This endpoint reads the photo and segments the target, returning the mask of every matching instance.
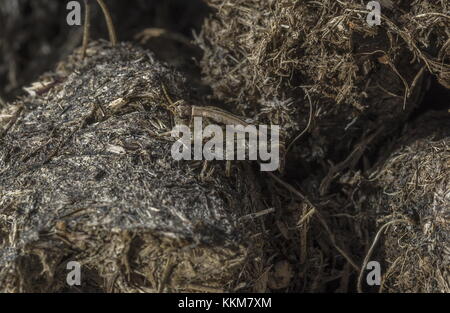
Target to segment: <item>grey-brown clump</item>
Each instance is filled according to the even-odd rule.
[[[251,237],[258,229],[247,215],[258,208],[257,186],[252,182],[242,183],[245,170],[236,167],[231,178],[226,178],[222,164],[212,163],[206,168],[195,162],[175,161],[169,152],[174,141],[157,135],[172,130],[171,117],[160,85],[165,85],[173,98],[194,101],[185,87],[187,83],[183,77],[155,60],[153,54],[124,43],[113,49],[104,43],[94,43],[89,47],[87,59],[83,64],[76,53],[60,65],[57,72],[48,74],[27,90],[30,94],[3,111],[0,123],[0,279],[1,291],[157,291],[213,291],[249,288],[257,272],[250,273],[244,264],[251,268],[260,248]],[[70,260],[82,263],[82,286],[69,287],[66,283],[67,264]]]
[[[381,1],[383,18],[380,26],[370,27],[366,21],[368,12],[361,1],[333,1],[207,0],[215,12],[206,22],[197,42],[205,51],[201,64],[205,82],[212,87],[215,96],[234,107],[240,114],[254,115],[259,119],[282,125],[291,140],[308,125],[311,98],[314,122],[308,127],[312,137],[310,149],[301,144],[301,151],[308,150],[308,158],[318,160],[324,156],[334,162],[338,161],[352,149],[352,143],[360,141],[362,134],[383,127],[387,131],[394,129],[404,122],[419,101],[424,91],[422,83],[427,71],[435,74],[443,85],[449,87],[448,33],[450,28],[447,3],[440,1],[413,1],[389,0]]]
[[[368,194],[367,203],[373,209],[380,213],[379,227],[385,226],[381,241],[375,251],[384,251],[380,258],[372,257],[371,260],[384,260],[384,279],[381,290],[389,292],[450,292],[450,126],[448,113],[444,111],[437,114],[429,114],[412,125],[398,142],[393,152],[377,172],[373,173],[372,186],[375,191]]]

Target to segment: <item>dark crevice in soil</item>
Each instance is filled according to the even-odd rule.
[[[426,113],[430,111],[448,111],[450,108],[450,90],[442,86],[437,80],[434,76],[430,76],[428,82],[427,91],[421,103],[415,111],[411,116],[410,120],[413,121]]]

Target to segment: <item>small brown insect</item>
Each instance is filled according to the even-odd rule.
[[[166,107],[175,115],[175,119],[182,120],[184,125],[188,125],[186,122],[187,120],[190,126],[194,117],[202,117],[210,119],[217,123],[225,125],[243,126],[244,127],[252,125],[244,120],[244,119],[222,109],[210,106],[200,106],[190,105],[181,100],[174,103],[168,94],[164,85],[162,85],[162,89],[167,101],[170,104]],[[278,171],[283,174],[285,162],[285,155],[286,151],[284,141],[280,139],[279,147],[280,149],[280,162]],[[227,160],[227,168],[230,169],[230,164]]]

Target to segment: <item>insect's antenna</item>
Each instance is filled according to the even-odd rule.
[[[85,12],[83,36],[82,51],[82,59],[86,58],[85,57],[90,35],[90,12],[91,8],[88,0],[84,0],[85,8]]]
[[[115,46],[117,43],[117,38],[113,22],[109,10],[104,1],[105,0],[96,0],[99,5],[101,8],[105,17],[109,34],[110,41],[113,46]]]

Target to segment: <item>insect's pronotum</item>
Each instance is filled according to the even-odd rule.
[[[105,18],[108,30],[109,36],[110,41],[113,46],[117,44],[117,37],[112,19],[111,15],[108,8],[103,0],[96,0],[101,8]],[[86,52],[89,40],[90,32],[90,5],[89,0],[84,0],[85,6],[85,16],[83,36],[82,53],[82,58],[86,57]]]

